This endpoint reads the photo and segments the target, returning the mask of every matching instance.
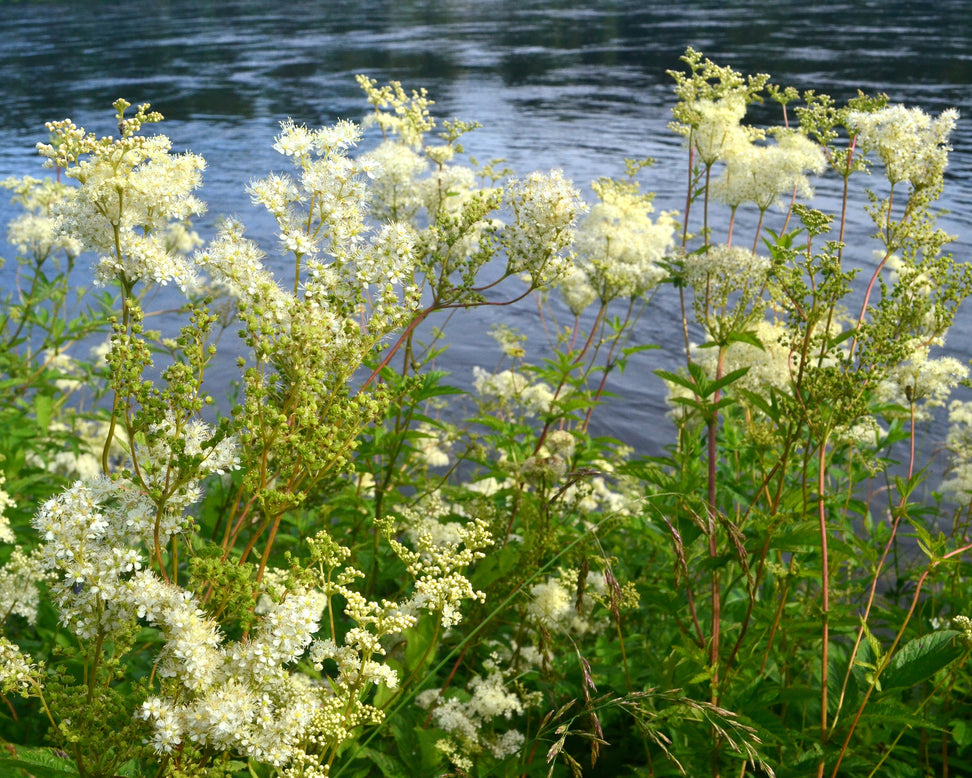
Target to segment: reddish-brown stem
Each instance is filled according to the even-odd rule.
[[[752,253],[755,255],[757,251],[759,243],[759,236],[760,236],[765,214],[765,209],[760,209],[760,213],[753,242]]]
[[[921,590],[926,579],[940,563],[972,549],[972,544],[968,544],[946,554],[939,559],[933,560],[917,581],[911,604],[890,648],[886,653],[883,660],[876,669],[870,684],[861,702],[853,721],[850,726],[834,765],[831,778],[837,778],[841,762],[848,748],[853,735],[873,692],[877,686],[877,682],[881,673],[886,669],[903,637],[906,629],[916,609]]]
[[[856,142],[856,134],[850,138],[846,166],[843,172],[843,190],[841,208],[840,226],[838,240],[838,255],[837,253],[838,264],[840,264],[842,259],[843,243],[845,230],[849,188],[849,180]]]
[[[708,515],[708,535],[709,557],[713,560],[718,556],[718,546],[716,528],[716,511],[717,445],[718,407],[721,391],[717,389],[713,395],[713,408],[708,427],[708,488],[707,493]],[[711,633],[709,656],[712,672],[711,691],[713,704],[719,704],[719,658],[721,615],[721,586],[719,570],[713,565],[710,585],[711,599]],[[720,347],[716,370],[716,381],[721,380],[724,367],[725,350]]]
[[[367,388],[371,383],[389,363],[395,354],[401,346],[407,339],[418,325],[431,313],[436,310],[436,306],[431,306],[418,314],[410,323],[390,349],[384,358],[368,377],[362,385],[362,389]]]
[[[892,525],[890,536],[884,548],[874,573],[866,606],[850,657],[837,706],[833,726],[836,726],[837,720],[840,715],[847,687],[864,634],[864,630],[869,618],[870,611],[873,605],[881,572],[891,548],[892,548],[901,519],[904,515],[903,508],[904,499],[902,499]]]

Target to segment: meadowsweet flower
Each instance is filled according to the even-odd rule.
[[[593,612],[596,605],[607,600],[607,586],[605,574],[599,571],[589,571],[585,579],[583,598],[579,601],[577,589],[577,571],[562,568],[557,574],[531,587],[527,612],[536,623],[546,629],[560,631],[570,634],[580,635],[600,629],[602,625],[593,618]]]
[[[524,346],[528,337],[520,333],[515,329],[506,324],[501,323],[492,325],[489,329],[489,334],[500,347],[504,355],[512,359],[518,359],[524,357],[526,353]]]
[[[685,281],[695,290],[696,299],[705,298],[713,308],[725,305],[733,293],[741,291],[754,294],[760,289],[767,277],[771,264],[768,258],[741,247],[718,244],[709,247],[705,252],[690,255],[684,258]]]
[[[546,285],[563,275],[570,266],[562,254],[572,242],[576,218],[584,208],[579,192],[557,169],[548,174],[532,173],[524,179],[511,181],[504,190],[504,203],[512,213],[512,220],[500,230],[500,241],[507,253],[507,272],[526,274],[535,286]]]
[[[194,282],[192,268],[178,252],[172,251],[166,241],[171,221],[181,222],[204,211],[204,205],[192,194],[200,185],[205,161],[195,153],[172,154],[170,140],[162,135],[146,137],[135,134],[145,121],[160,121],[161,115],[146,113],[148,105],[141,106],[135,117],[121,119],[127,103],[119,101],[116,106],[123,131],[121,139],[97,138],[68,121],[47,123],[53,139],[52,144],[38,144],[38,151],[48,159],[48,164],[63,167],[65,176],[79,182],[78,188],[55,208],[57,234],[74,236],[83,248],[101,255],[94,275],[97,283],[106,284],[121,274],[130,282],[141,280],[163,285],[173,280],[183,291]]]
[[[580,316],[598,297],[598,293],[589,282],[587,273],[575,265],[569,268],[556,284],[564,302],[573,315]]]
[[[763,211],[774,205],[782,205],[781,196],[795,193],[808,200],[813,194],[807,174],[819,174],[823,172],[826,162],[823,150],[799,131],[778,129],[775,133],[777,143],[769,145],[750,144],[736,146],[726,157],[726,166],[721,174],[712,184],[712,196],[734,208],[749,201]]]
[[[20,205],[24,211],[8,223],[7,241],[14,246],[20,256],[41,259],[61,251],[70,257],[76,257],[83,250],[81,242],[74,236],[58,230],[54,214],[59,206],[73,193],[69,185],[49,179],[38,179],[28,176],[18,178],[10,178],[0,181],[0,185],[13,191],[12,202]]]
[[[490,476],[466,484],[467,489],[485,496],[491,496],[504,489],[508,489],[513,487],[515,483],[512,479],[508,478],[502,481]]]
[[[4,473],[0,470],[0,542],[11,543],[15,542],[16,538],[10,525],[10,520],[7,514],[7,510],[15,506],[14,502],[7,492],[3,488],[6,478]]]
[[[411,610],[423,609],[440,613],[443,626],[450,627],[460,622],[462,617],[459,605],[465,599],[485,600],[485,593],[474,589],[464,572],[476,561],[486,555],[480,550],[492,544],[493,540],[483,521],[478,519],[463,525],[432,528],[447,512],[446,506],[438,498],[429,498],[420,510],[402,509],[400,523],[408,530],[414,549],[409,549],[389,534],[388,541],[415,580],[415,591],[408,605]]]
[[[37,685],[36,668],[27,656],[18,647],[5,637],[0,637],[0,689],[5,694],[17,693],[25,695],[31,687]]]
[[[724,157],[728,150],[752,140],[753,131],[740,124],[746,113],[746,101],[744,95],[736,93],[730,93],[715,99],[698,99],[684,106],[690,125],[680,130],[689,136],[703,165],[710,166]]]
[[[232,750],[279,767],[291,761],[312,728],[316,713],[330,693],[284,668],[306,652],[318,627],[326,599],[320,591],[292,591],[264,612],[250,641],[226,644],[215,623],[205,615],[190,594],[144,570],[131,579],[129,596],[137,606],[139,616],[160,627],[166,642],[160,657],[157,675],[174,680],[182,690],[171,699],[164,696],[150,697],[143,705],[139,715],[153,726],[152,743],[157,751],[166,752],[189,740],[220,750]]]
[[[511,682],[516,673],[508,663],[500,661],[500,651],[496,651],[484,663],[488,673],[473,675],[462,691],[430,689],[423,692],[415,699],[420,708],[431,710],[430,717],[435,725],[450,736],[438,746],[454,765],[459,766],[466,760],[480,759],[486,753],[500,760],[518,753],[525,741],[522,731],[509,727],[509,722],[540,702],[540,695],[527,693],[517,684]]]
[[[972,498],[972,402],[954,400],[949,407],[949,427],[945,443],[950,453],[949,466],[941,487],[943,493],[950,496],[956,503],[965,504]]]
[[[576,439],[574,435],[566,430],[554,430],[547,435],[544,445],[550,455],[558,456],[567,461],[573,457],[576,445]]]
[[[894,105],[872,112],[852,111],[847,114],[846,120],[849,130],[857,135],[857,142],[862,151],[874,151],[884,164],[886,177],[893,184],[908,180],[916,190],[941,183],[951,147],[947,144],[958,118],[958,110],[947,109],[934,119],[920,109]]]
[[[254,307],[263,314],[281,322],[288,321],[293,298],[281,289],[273,276],[262,264],[263,252],[251,241],[243,237],[244,228],[240,222],[231,219],[221,222],[216,236],[205,249],[194,254],[194,262],[208,272],[216,285],[223,288],[231,295]]]
[[[735,383],[734,387],[762,394],[771,389],[789,395],[792,391],[792,383],[799,366],[799,359],[793,354],[790,344],[791,335],[783,324],[775,320],[763,319],[753,325],[750,332],[758,341],[761,347],[742,341],[735,341],[728,346],[723,357],[723,375],[746,367],[749,371]],[[693,350],[693,360],[704,367],[708,375],[715,379],[718,348],[698,349]]]
[[[968,376],[968,367],[953,357],[930,358],[930,352],[933,345],[942,345],[941,338],[931,343],[913,339],[911,356],[893,368],[887,378],[878,385],[876,394],[879,401],[896,404],[907,409],[914,406],[916,419],[927,420],[930,416],[929,409],[944,405],[955,386]]]
[[[411,220],[426,201],[424,193],[420,192],[418,181],[428,168],[428,163],[425,158],[403,143],[387,140],[362,158],[364,163],[371,163],[375,169],[370,185],[372,214],[381,221]]]
[[[590,468],[603,474],[590,475],[572,482],[563,492],[561,498],[565,505],[571,506],[583,515],[601,513],[607,515],[619,516],[634,515],[643,496],[641,487],[637,480],[627,476],[618,475],[612,462],[602,459],[597,459],[589,463]],[[627,455],[624,447],[616,453],[622,461]]]
[[[430,467],[446,467],[450,464],[449,451],[452,445],[440,429],[426,422],[422,422],[415,431],[416,439],[416,445],[426,465]]]
[[[61,613],[61,618],[80,638],[87,639],[100,632],[109,633],[131,622],[134,615],[132,607],[124,595],[125,576],[142,564],[136,548],[138,541],[124,502],[114,503],[111,498],[117,491],[107,480],[100,484],[86,484],[80,481],[45,503],[34,518],[33,525],[44,541],[39,558],[47,569],[57,571],[58,579],[50,588]],[[143,515],[155,515],[154,506],[146,500],[140,506]]]
[[[486,399],[494,400],[502,405],[516,404],[522,407],[528,417],[548,412],[554,399],[553,391],[545,382],[531,384],[526,376],[511,370],[506,370],[493,374],[487,372],[477,365],[473,369],[474,379],[473,384],[476,391]]]
[[[474,171],[463,165],[444,165],[434,171],[432,175],[416,182],[416,196],[429,214],[446,214],[457,215],[461,210],[462,206],[468,202],[477,188]]]
[[[631,298],[643,295],[656,287],[667,275],[667,271],[659,264],[674,245],[677,224],[673,213],[665,212],[654,223],[648,215],[653,212],[650,195],[639,194],[637,184],[601,178],[592,185],[599,200],[580,221],[575,241],[576,265],[586,276],[587,282],[604,304],[618,298]]]
[[[30,624],[36,623],[40,601],[40,585],[50,579],[42,561],[40,548],[27,553],[18,545],[11,553],[7,561],[0,570],[0,614],[21,616]]]
[[[526,458],[520,466],[519,471],[520,477],[530,485],[550,487],[555,484],[565,476],[567,471],[567,463],[562,457],[555,455],[545,455],[539,453]]]

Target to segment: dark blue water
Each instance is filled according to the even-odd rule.
[[[480,120],[484,127],[469,138],[468,150],[481,160],[502,155],[520,173],[559,166],[584,190],[596,176],[621,174],[623,157],[653,156],[660,161],[644,181],[663,209],[682,205],[685,160],[679,139],[666,130],[674,100],[666,70],[679,67],[679,56],[689,44],[718,62],[746,72],[769,72],[778,83],[818,89],[843,100],[862,89],[936,113],[953,105],[965,115],[954,136],[942,225],[960,238],[952,248],[958,259],[972,259],[972,15],[965,0],[914,3],[889,1],[816,3],[607,1],[603,2],[462,0],[321,2],[196,2],[70,2],[0,3],[0,177],[42,173],[32,146],[45,138],[43,122],[69,116],[89,130],[112,133],[110,103],[120,95],[135,103],[149,101],[167,117],[162,129],[178,149],[191,148],[209,161],[202,195],[211,210],[198,224],[204,235],[219,214],[238,214],[265,247],[273,247],[270,221],[251,205],[242,187],[250,179],[284,167],[270,147],[280,120],[289,117],[312,126],[365,115],[367,107],[353,78],[357,72],[430,90],[437,116]],[[665,347],[640,356],[614,386],[622,397],[601,416],[599,431],[620,436],[653,454],[663,441],[664,389],[650,371],[677,364],[679,334],[676,297],[667,291],[656,298],[652,315],[639,324],[638,339]],[[454,344],[446,365],[465,384],[474,365],[492,366],[499,352],[483,332],[496,313],[479,310],[453,319],[448,328]],[[966,308],[949,344],[962,359],[972,356],[972,310]],[[529,333],[538,331],[531,307],[503,315]],[[837,183],[818,181],[819,206],[835,207]],[[849,247],[848,256],[865,267],[874,245],[860,240]],[[853,225],[857,237],[871,232],[863,217]],[[0,223],[14,214],[2,201]],[[12,267],[0,271],[8,284]]]

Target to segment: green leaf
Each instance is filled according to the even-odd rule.
[[[41,429],[48,430],[53,414],[53,408],[54,402],[52,397],[41,394],[37,394],[34,399],[34,410],[38,425]]]
[[[73,778],[79,775],[77,768],[72,761],[59,756],[51,748],[39,748],[17,747],[16,751],[17,757],[0,756],[0,774],[14,778],[22,776],[32,776],[36,778]]]
[[[744,376],[749,371],[750,367],[745,367],[729,372],[721,378],[710,383],[707,388],[707,392],[706,396],[729,385]]]
[[[419,619],[418,623],[406,632],[407,641],[405,651],[406,664],[413,673],[420,668],[419,662],[427,662],[429,657],[434,653],[431,649],[432,642],[436,639],[438,633],[436,629],[437,617],[428,616]]]
[[[962,656],[966,649],[959,639],[961,633],[954,630],[939,630],[906,642],[895,654],[880,678],[883,689],[912,687],[926,680]]]
[[[357,756],[369,759],[373,764],[377,766],[381,773],[386,778],[397,778],[408,773],[407,769],[400,761],[389,755],[380,752],[374,749],[365,747],[361,749]]]
[[[683,375],[669,371],[659,369],[655,371],[656,375],[665,380],[676,385],[681,386],[693,392],[699,391],[697,385],[689,378]]]
[[[727,343],[740,342],[746,343],[755,347],[764,352],[765,348],[755,333],[751,331],[730,334],[727,339]]]
[[[952,738],[959,747],[964,747],[972,743],[972,726],[962,719],[951,721],[952,727]]]
[[[653,344],[644,344],[642,345],[630,346],[622,348],[621,351],[626,357],[634,354],[649,350],[659,349],[660,346]]]

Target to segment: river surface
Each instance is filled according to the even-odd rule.
[[[623,174],[623,157],[654,156],[659,162],[644,178],[644,188],[656,191],[658,208],[679,208],[684,201],[685,151],[667,128],[674,99],[669,75],[688,45],[741,72],[769,72],[776,83],[813,88],[844,101],[861,89],[936,113],[952,105],[962,111],[947,175],[942,227],[960,237],[951,247],[957,259],[972,260],[972,15],[965,0],[840,2],[689,1],[619,0],[612,2],[451,0],[330,2],[245,0],[150,2],[63,2],[0,3],[0,177],[42,173],[33,144],[46,138],[43,122],[67,117],[101,135],[113,132],[110,104],[121,95],[133,103],[148,101],[167,118],[162,127],[177,150],[190,149],[209,161],[201,194],[210,210],[196,225],[207,236],[219,214],[239,215],[252,236],[272,250],[271,222],[251,205],[242,187],[249,180],[286,167],[270,146],[283,118],[314,126],[365,115],[367,106],[353,76],[358,73],[428,89],[437,117],[476,120],[483,125],[465,145],[479,160],[502,157],[519,173],[560,167],[585,193],[596,176]],[[665,420],[664,389],[652,371],[678,365],[679,332],[677,295],[666,289],[638,325],[637,339],[663,348],[638,355],[613,386],[619,397],[600,412],[595,431],[625,439],[643,453],[657,454],[672,436]],[[453,345],[443,365],[459,384],[469,384],[473,365],[493,366],[500,352],[484,332],[497,313],[479,310],[450,320],[447,330]],[[867,271],[873,264],[868,222],[858,215],[847,256]],[[949,339],[949,350],[964,361],[972,355],[972,306],[965,307]],[[543,339],[532,307],[502,314],[539,344]],[[818,208],[836,208],[838,188],[835,180],[817,181]],[[940,418],[929,434],[929,451],[945,435]],[[0,224],[15,214],[4,198],[0,205]],[[13,263],[7,263],[0,282],[9,285]]]

